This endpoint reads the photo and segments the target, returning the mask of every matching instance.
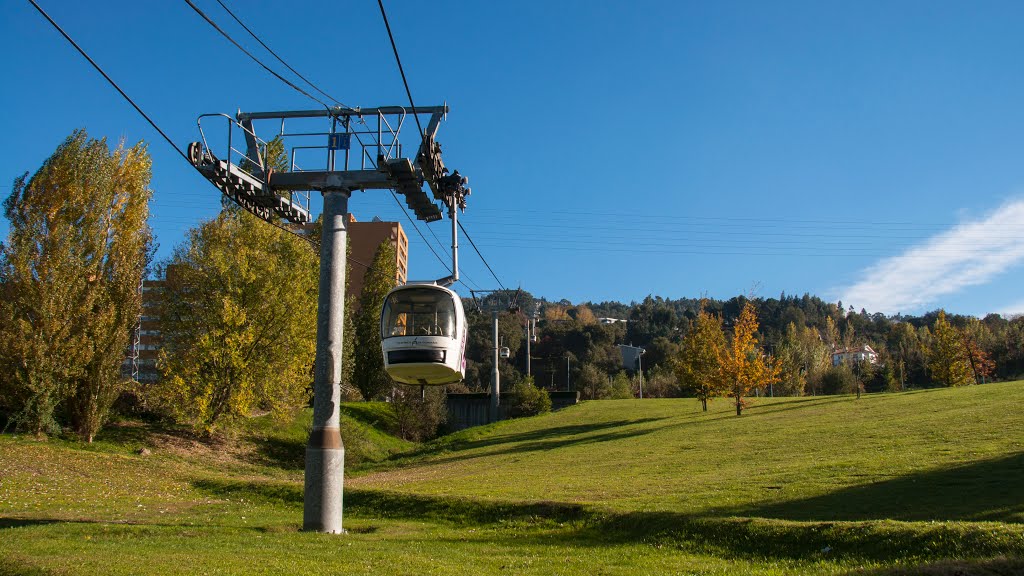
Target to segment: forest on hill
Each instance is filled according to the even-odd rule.
[[[1024,316],[1009,319],[993,313],[982,319],[935,310],[919,316],[873,314],[825,301],[809,294],[771,298],[738,296],[727,300],[649,296],[640,302],[554,302],[511,291],[504,297],[516,301],[518,310],[500,316],[501,345],[509,348],[510,358],[499,367],[505,382],[519,382],[526,373],[526,338],[528,318],[536,318],[535,337],[531,347],[531,372],[537,384],[552,390],[578,389],[584,397],[610,397],[616,379],[628,378],[634,396],[639,393],[639,380],[632,365],[625,375],[619,344],[643,347],[644,396],[671,396],[688,395],[674,374],[674,366],[681,357],[683,344],[702,309],[719,319],[727,338],[748,301],[755,307],[758,322],[757,341],[763,354],[781,365],[781,381],[759,392],[775,395],[803,395],[853,392],[857,388],[871,392],[1017,379],[1024,374]],[[492,368],[491,315],[472,312],[466,384],[471,389],[487,389]],[[844,361],[833,366],[833,354],[864,349],[866,345],[876,354],[870,361]],[[951,378],[946,373],[950,364],[956,374]]]

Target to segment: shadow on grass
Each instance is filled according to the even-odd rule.
[[[572,446],[578,446],[640,437],[654,432],[659,429],[637,429],[591,434],[584,436],[558,437],[535,441],[523,442],[502,448],[470,454],[460,454],[437,458],[431,458],[425,463],[432,464],[443,464],[457,462],[473,458],[527,453],[552,450]]]
[[[0,556],[0,576],[50,576],[55,573],[39,568],[25,565],[17,562],[13,559]]]
[[[429,520],[475,525],[515,521],[541,522],[545,521],[562,522],[582,520],[588,515],[585,508],[579,505],[550,502],[531,502],[523,503],[499,501],[480,501],[461,498],[434,497],[367,490],[347,489],[344,495],[345,513],[359,516],[383,518]],[[253,482],[212,479],[197,479],[192,481],[192,486],[218,498],[244,499],[254,502],[299,506],[303,505],[303,486],[278,482]]]
[[[387,432],[394,430],[397,426],[397,420],[393,413],[388,411],[393,409],[389,406],[382,407],[375,403],[364,402],[364,403],[343,403],[340,408],[343,415],[351,418],[367,426]]]
[[[196,479],[191,482],[193,487],[213,496],[221,498],[243,498],[255,502],[268,504],[301,505],[303,501],[303,487],[296,484],[281,482],[255,481],[235,481],[206,478],[202,479]]]
[[[272,437],[251,438],[256,450],[252,460],[254,464],[279,468],[287,470],[304,470],[306,439]]]
[[[0,518],[0,530],[12,528],[16,528],[65,523],[69,521],[65,520],[61,520],[45,518]]]
[[[756,506],[719,510],[719,514],[806,521],[827,521],[892,520],[915,521],[941,520],[990,521],[1024,523],[1024,452],[1009,456],[945,469],[928,471],[842,489],[820,496]]]
[[[452,497],[433,497],[368,490],[348,490],[345,494],[345,510],[349,517],[422,520],[467,526],[516,524],[519,528],[547,528],[531,534],[529,530],[517,532],[517,541],[546,545],[563,545],[571,547],[605,546],[635,542],[724,557],[764,559],[771,558],[807,561],[847,558],[880,561],[910,560],[923,561],[944,558],[967,558],[1018,557],[1024,554],[1024,526],[964,523],[914,523],[890,521],[842,522],[800,522],[763,518],[720,517],[663,512],[618,513],[573,503],[486,501]],[[194,486],[219,497],[284,504],[298,508],[302,503],[302,489],[299,485],[262,482],[236,482],[203,479],[193,482]]]
[[[97,433],[95,441],[100,442],[108,442],[114,444],[137,446],[145,446],[150,444],[150,439],[152,432],[151,425],[139,422],[126,422],[124,423],[116,423],[105,426]]]
[[[584,444],[612,440],[651,433],[654,429],[621,430],[593,436],[593,433],[618,428],[625,428],[666,419],[652,417],[632,420],[621,420],[575,425],[560,426],[509,434],[488,436],[484,438],[472,439],[447,438],[425,445],[419,449],[394,455],[387,462],[392,465],[399,462],[405,463],[429,459],[431,463],[455,462],[487,455],[496,455],[547,450],[577,444]],[[509,445],[505,448],[478,453],[465,453],[476,450]],[[430,458],[437,455],[446,455],[445,458]]]
[[[657,432],[706,425],[711,421],[737,418],[731,413],[716,416],[646,427],[641,425],[671,419],[667,417],[652,417],[633,420],[619,420],[589,424],[555,427],[465,441],[456,441],[428,445],[418,451],[396,455],[391,461],[406,462],[427,459],[432,464],[450,463],[478,457],[526,453],[640,437]],[[784,403],[764,406],[751,415],[759,415],[804,408],[820,404],[836,402],[836,397],[802,399]],[[504,445],[510,445],[500,449],[466,453],[473,450]],[[439,459],[430,456],[446,454]],[[457,454],[447,454],[449,450]]]
[[[849,572],[850,576],[1011,576],[1024,574],[1024,559],[1000,557],[996,558],[970,561],[958,560],[948,560],[930,563],[924,563],[908,567],[895,567]]]
[[[346,493],[345,500],[346,509],[357,516],[403,519],[422,519],[472,525],[517,522],[540,524],[579,522],[591,517],[595,514],[582,505],[554,502],[520,502],[471,500],[462,498],[433,497],[363,490],[351,490]]]
[[[850,397],[838,396],[818,396],[789,400],[782,402],[775,402],[767,404],[758,403],[756,397],[753,404],[744,409],[744,412],[749,415],[754,414],[771,414],[803,409],[820,405],[833,403],[850,399]]]
[[[603,431],[616,428],[624,428],[664,420],[664,417],[649,417],[633,420],[618,420],[575,425],[559,426],[509,434],[495,435],[479,439],[461,441],[457,440],[440,445],[447,450],[467,450],[498,445],[542,441],[556,439],[560,441],[569,437],[577,437],[595,432]]]
[[[885,562],[897,560],[927,560],[943,558],[989,558],[1002,555],[1018,556],[1023,553],[1024,530],[1018,526],[960,523],[912,523],[888,521],[853,522],[796,522],[757,518],[732,518],[689,516],[675,513],[654,513],[638,512],[610,516],[602,522],[588,527],[584,532],[591,535],[595,543],[607,542],[634,541],[673,546],[681,550],[727,557],[752,558],[774,558],[796,560],[859,559]]]

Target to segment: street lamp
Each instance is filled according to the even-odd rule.
[[[643,399],[643,382],[642,361],[642,357],[646,352],[645,348],[640,348],[639,353],[637,357],[639,378],[639,395],[640,399]]]

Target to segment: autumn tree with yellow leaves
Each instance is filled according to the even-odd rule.
[[[676,379],[682,392],[694,395],[701,403],[703,411],[707,412],[707,406],[710,399],[724,394],[729,387],[723,377],[723,365],[722,360],[726,347],[725,337],[722,328],[721,318],[707,311],[703,304],[691,329],[683,339],[678,359],[674,364]]]
[[[167,263],[167,279],[159,309],[163,340],[159,363],[164,378],[150,390],[151,399],[183,422],[205,432],[227,427],[259,411],[283,418],[307,403],[315,351],[318,260],[307,243],[235,207],[227,207],[215,218],[192,229]]]
[[[933,381],[945,386],[959,386],[971,384],[974,380],[969,358],[965,350],[961,335],[957,329],[948,322],[944,310],[940,310],[932,329],[933,338],[931,344],[929,359],[929,367]]]
[[[112,150],[105,139],[91,139],[80,129],[66,139],[31,178],[24,176],[14,182],[12,193],[2,205],[11,226],[8,238],[0,247],[0,411],[6,412],[15,425],[38,435],[69,425],[82,439],[90,442],[106,421],[110,408],[127,383],[119,370],[141,307],[140,283],[152,252],[152,232],[147,224],[151,159],[143,143],[128,148],[121,144]]]
[[[746,397],[755,389],[779,381],[781,368],[775,359],[763,355],[758,344],[757,335],[758,325],[757,314],[753,304],[747,301],[735,325],[733,336],[729,345],[725,347],[721,356],[722,373],[725,384],[729,387],[729,395],[733,398],[738,416],[747,405]]]

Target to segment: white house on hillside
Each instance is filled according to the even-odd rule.
[[[832,361],[833,367],[845,362],[850,363],[865,361],[876,364],[878,360],[878,353],[866,344],[858,347],[844,348],[835,349],[832,354]]]

